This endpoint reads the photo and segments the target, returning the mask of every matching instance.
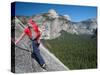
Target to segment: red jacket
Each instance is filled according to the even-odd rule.
[[[30,18],[29,22],[32,26],[32,28],[36,34],[36,37],[35,35],[36,38],[34,38],[38,40],[40,37],[40,31],[38,26],[35,21],[34,21],[31,19]],[[28,35],[29,38],[32,38],[32,34],[31,30],[27,27],[24,29],[25,34]]]

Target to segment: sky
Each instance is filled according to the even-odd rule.
[[[80,6],[76,5],[78,6],[74,5],[68,5],[54,4],[48,4],[38,3],[34,3],[20,2],[16,2],[15,5],[15,15],[18,16],[30,16],[39,14],[48,12],[51,8],[52,9],[56,10],[56,12],[60,15],[69,15],[70,16],[72,21],[77,22],[91,18],[96,18],[97,16],[97,7],[91,6]]]

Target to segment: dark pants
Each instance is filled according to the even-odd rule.
[[[40,51],[38,47],[39,47],[39,45],[36,40],[33,40],[32,43],[33,50],[32,55],[42,67],[43,64],[45,64],[45,62],[43,58],[40,53]]]

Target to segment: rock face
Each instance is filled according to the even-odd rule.
[[[40,66],[35,59],[31,57],[31,52],[26,52],[28,51],[22,50],[21,49],[16,47],[15,50],[15,72],[18,73],[23,73],[38,72],[44,72],[44,69],[40,67]],[[47,71],[50,71],[48,72],[53,71],[63,71],[70,70],[60,62],[59,59],[56,58],[53,54],[48,51],[48,49],[47,49],[41,44],[39,48],[40,48],[40,53],[44,59],[46,63],[47,67],[47,69],[46,67]],[[29,51],[33,50],[27,46],[29,46],[30,45],[25,45],[26,43],[25,44],[26,40],[25,39],[29,40],[27,39],[29,38],[27,38],[23,39],[20,43],[19,46],[26,49],[29,49]]]
[[[89,19],[79,22],[72,22],[70,16],[66,15],[59,15],[54,9],[50,9],[47,13],[44,13],[37,15],[32,16],[31,19],[32,17],[34,21],[35,20],[38,24],[39,25],[42,32],[42,37],[40,38],[47,39],[53,39],[58,37],[62,34],[60,32],[63,30],[69,33],[74,34],[78,34],[76,35],[83,34],[91,34],[92,35],[94,30],[98,29],[97,28],[97,20],[94,18],[95,19],[91,18],[93,19]],[[22,17],[18,17],[19,18],[24,24]],[[26,21],[24,20],[26,22],[30,17],[27,18],[26,16]]]
[[[38,72],[44,72],[44,69],[42,68],[41,67],[37,61],[36,60],[36,59],[31,57],[31,53],[33,50],[31,45],[32,43],[26,35],[17,45],[15,48],[15,60],[12,61],[15,61],[15,66],[14,64],[15,69],[15,73],[23,73]],[[49,50],[44,47],[42,43],[41,43],[39,47],[40,51],[40,53],[45,61],[45,62],[47,66],[46,71],[64,71],[69,70],[63,63],[50,52],[49,51]],[[19,39],[18,38],[21,34],[23,31],[23,27],[24,27],[23,25],[18,18],[15,17],[15,39]],[[23,50],[24,49],[26,50]]]

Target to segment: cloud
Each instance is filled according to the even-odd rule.
[[[54,18],[58,18],[58,13],[55,11],[57,10],[51,9],[48,11],[50,13],[50,17],[51,16]]]
[[[65,16],[64,14],[65,18],[67,18],[69,20],[71,20],[71,17],[70,16],[66,14]]]

